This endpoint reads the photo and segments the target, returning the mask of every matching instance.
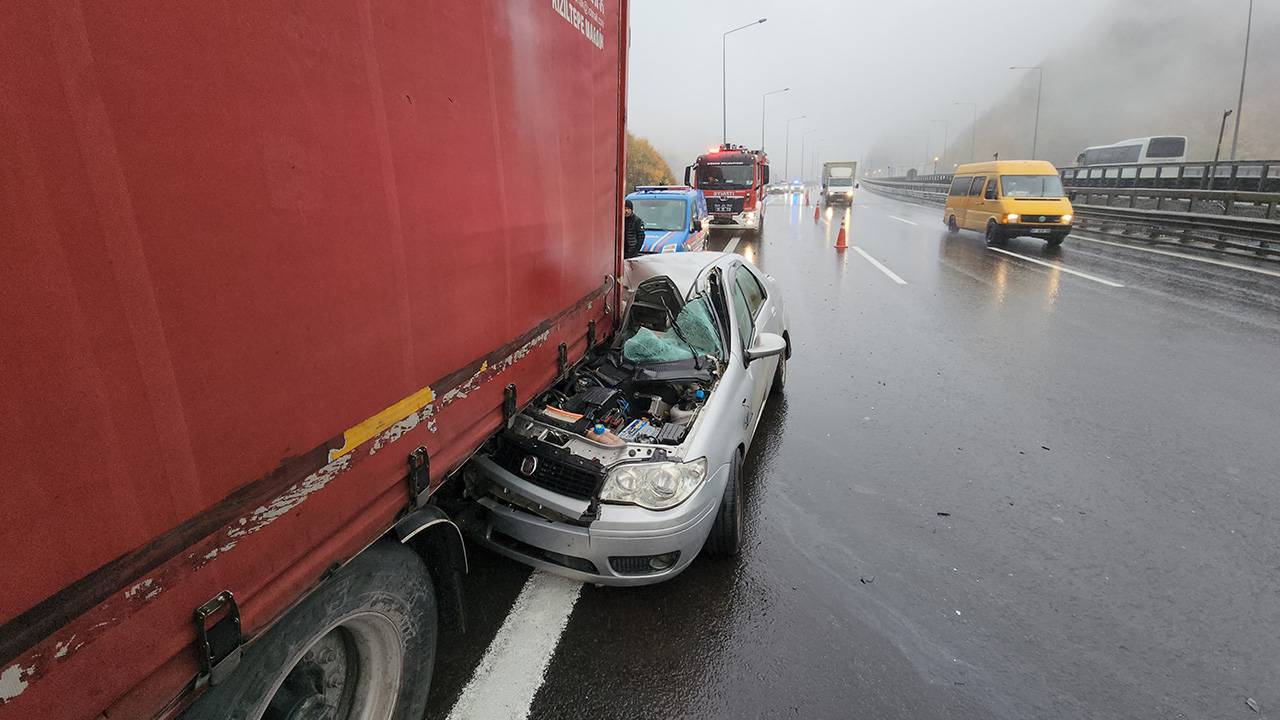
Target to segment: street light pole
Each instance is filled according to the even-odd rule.
[[[942,123],[944,126],[944,141],[940,152],[941,157],[945,157],[949,140],[949,123],[945,118],[940,120],[931,120],[930,123]],[[934,157],[935,167],[935,175],[936,173],[936,164],[940,157]]]
[[[1009,70],[1036,70],[1038,78],[1037,83],[1036,105],[1034,126],[1033,133],[1033,146],[1031,159],[1036,160],[1038,136],[1038,122],[1040,111],[1041,96],[1043,75],[1043,68],[1039,66],[1011,66]]]
[[[976,103],[970,102],[955,102],[953,105],[965,106],[963,105],[971,106],[972,110],[971,137],[971,142],[970,163],[974,162],[976,150]]]
[[[789,91],[789,87],[767,92],[762,95],[761,128],[761,137],[760,150],[763,152],[765,144],[765,101],[768,96]]]
[[[811,129],[802,133],[801,159],[800,172],[800,178],[803,183],[805,180],[804,174],[805,162],[805,146],[807,138],[809,135],[817,131],[817,129]]]
[[[786,147],[784,153],[784,179],[789,179],[789,134],[790,124],[796,120],[806,119],[805,115],[789,118],[786,123]]]
[[[724,32],[722,36],[722,142],[727,144],[727,36],[735,32],[766,22],[767,18],[761,18],[756,21]]]
[[[1253,0],[1249,0],[1248,21],[1247,19],[1244,55],[1242,66],[1240,88],[1237,107],[1235,113],[1235,123],[1230,156],[1230,160],[1234,162],[1236,159],[1237,147],[1240,129],[1243,99],[1247,69],[1248,53],[1250,41]]]
[[[1233,115],[1233,110],[1227,108],[1222,115],[1219,134],[1214,157],[1213,172],[1210,176],[1208,182],[1208,189],[1212,189],[1213,182],[1215,178],[1220,157],[1221,146],[1225,131],[1225,124],[1229,116]]]

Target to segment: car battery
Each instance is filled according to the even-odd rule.
[[[659,434],[658,429],[647,421],[640,419],[636,419],[627,424],[622,430],[617,433],[618,437],[629,442],[652,442]]]

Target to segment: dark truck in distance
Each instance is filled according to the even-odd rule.
[[[131,718],[422,718],[440,621],[458,617],[461,535],[437,501],[459,483],[445,479],[505,422],[613,331],[618,305],[627,11],[625,0],[478,0],[462,3],[73,3],[33,0],[10,5],[0,19],[8,50],[0,66],[5,262],[0,265],[0,393],[5,451],[0,458],[0,531],[5,549],[0,598],[0,720]],[[520,188],[493,205],[494,187]]]

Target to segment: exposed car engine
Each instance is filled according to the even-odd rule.
[[[620,445],[626,443],[645,443],[663,445],[677,445],[682,442],[709,393],[716,375],[712,370],[714,360],[710,358],[701,361],[702,368],[670,369],[664,372],[651,366],[630,367],[607,354],[570,371],[569,375],[525,410],[525,414],[565,431],[605,445]],[[668,380],[662,375],[675,375]]]

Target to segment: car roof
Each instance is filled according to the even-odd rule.
[[[699,191],[689,187],[673,187],[656,186],[646,189],[638,189],[627,195],[625,199],[639,199],[647,197],[658,197],[665,196],[672,197],[691,198],[696,197]]]
[[[965,175],[979,173],[992,173],[1051,174],[1055,175],[1059,173],[1054,165],[1047,161],[1033,160],[1001,160],[959,165],[955,171],[954,175]]]
[[[645,255],[627,261],[627,284],[632,288],[653,277],[665,276],[669,278],[683,297],[689,297],[695,283],[707,268],[719,265],[727,266],[735,260],[744,260],[740,255],[730,253],[705,251],[699,252],[665,253]]]

